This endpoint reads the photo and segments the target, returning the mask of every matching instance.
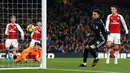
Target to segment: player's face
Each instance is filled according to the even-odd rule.
[[[113,15],[114,14],[117,13],[117,9],[115,7],[111,7],[111,11]]]
[[[93,12],[92,15],[92,19],[94,20],[98,18],[99,18],[99,14],[97,12]]]
[[[40,47],[38,45],[35,45],[35,50],[36,50]]]
[[[17,18],[12,17],[14,18],[11,18],[11,22],[14,23],[15,23],[16,19]]]

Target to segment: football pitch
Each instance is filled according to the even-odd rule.
[[[130,59],[119,59],[119,64],[115,65],[114,63],[114,59],[111,59],[111,63],[109,64],[105,64],[105,59],[100,59],[98,63],[95,67],[91,67],[93,59],[91,58],[89,58],[87,63],[87,67],[78,67],[82,62],[82,58],[57,58],[53,59],[48,59],[47,62],[47,68],[46,70],[42,69],[44,70],[40,69],[32,69],[16,70],[0,70],[0,73],[130,73]],[[29,62],[30,63],[17,63],[20,67],[20,64],[24,64],[21,66],[25,66],[26,68],[26,64],[30,65],[29,64],[31,63]],[[10,66],[15,63],[10,63],[10,64],[6,62],[6,60],[4,61],[5,67],[7,63]],[[40,64],[36,63],[38,64],[34,64],[32,65],[37,66]],[[0,58],[0,60],[0,65],[2,62]]]

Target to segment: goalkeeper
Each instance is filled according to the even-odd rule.
[[[28,59],[33,59],[33,61],[37,62],[41,62],[41,60],[42,56],[41,58],[42,54],[41,44],[37,42],[35,42],[34,46],[31,46],[23,50],[24,51],[20,54],[22,55],[19,55],[15,61],[16,62],[28,62]]]

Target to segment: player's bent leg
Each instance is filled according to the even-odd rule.
[[[96,66],[99,60],[100,59],[94,59],[93,62],[92,67]]]
[[[82,65],[81,63],[79,67],[86,67],[86,65],[88,54],[89,51],[88,48],[86,48],[84,50],[83,57],[83,61]]]
[[[28,53],[26,49],[22,52],[22,57],[24,62],[28,63],[28,60],[27,62],[28,58]]]
[[[15,60],[15,62],[22,62],[23,58],[22,60],[22,55],[18,56]]]
[[[13,55],[14,61],[17,57],[17,55],[18,49],[17,49],[13,51]]]
[[[99,59],[96,53],[96,48],[90,48],[90,52],[91,54],[94,58],[92,65],[92,67],[96,66],[99,60]]]
[[[16,58],[18,59],[15,59],[15,62],[27,62],[27,58],[26,54],[21,54],[21,55]]]
[[[19,55],[15,61],[16,62],[28,61],[27,60],[27,56],[28,54],[27,49],[24,49],[21,54],[22,55]]]
[[[28,59],[27,55],[24,55],[23,58],[23,62],[28,63]]]

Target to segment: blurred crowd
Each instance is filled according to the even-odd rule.
[[[78,52],[82,52],[84,48],[85,45],[84,44],[92,40],[93,38],[93,34],[91,30],[90,29],[89,25],[91,18],[91,13],[93,9],[100,9],[102,12],[102,20],[105,22],[108,14],[110,14],[110,5],[102,4],[95,4],[97,5],[82,3],[76,3],[72,5],[73,4],[65,4],[61,2],[60,3],[56,3],[53,5],[48,7],[47,10],[47,51],[50,52],[60,52],[64,53],[71,52],[77,53]],[[0,10],[1,14],[0,15],[0,37],[0,43],[2,43],[4,44],[4,33],[6,25],[4,25],[10,22],[9,18],[9,14],[16,13],[17,21],[23,29],[25,33],[25,39],[27,39],[23,42],[19,40],[19,44],[20,44],[19,48],[23,49],[27,46],[29,45],[31,39],[30,36],[30,32],[29,34],[26,30],[27,25],[30,24],[34,24],[34,25],[39,21],[41,21],[41,6],[40,1],[39,3],[35,3],[31,4],[31,3],[23,5],[13,3],[15,4],[12,4],[14,5],[8,4],[8,8],[6,7],[6,3],[4,4],[3,2],[0,6],[0,8],[4,8]],[[121,29],[122,37],[121,41],[122,41],[121,47],[121,51],[119,52],[130,52],[130,36],[128,37],[126,37],[124,30],[125,29]],[[119,11],[124,17],[127,24],[129,31],[130,29],[130,8],[127,6],[124,5],[120,6],[120,11]],[[98,51],[104,51],[104,48],[102,48]],[[12,11],[12,5],[14,8]],[[39,5],[36,5],[37,4]],[[1,47],[1,44],[0,45]]]
[[[47,47],[47,51],[50,52],[60,52],[64,53],[71,52],[77,53],[78,52],[82,52],[84,48],[85,45],[83,45],[87,42],[91,41],[91,40],[93,37],[92,33],[89,26],[89,23],[91,19],[91,13],[93,9],[97,9],[97,8],[101,10],[102,12],[102,18],[105,24],[105,21],[107,17],[108,14],[110,14],[110,5],[101,4],[95,5],[82,3],[78,3],[72,6],[68,5],[69,4],[58,3],[53,6],[48,8],[47,11],[47,42],[48,40]],[[122,41],[121,47],[121,51],[119,52],[130,52],[130,37],[126,37],[124,30],[125,29],[121,29],[122,37],[121,41]],[[121,13],[124,17],[126,21],[128,27],[130,30],[130,12],[129,8],[120,7],[120,15]],[[98,51],[103,51],[106,49],[102,48]]]

